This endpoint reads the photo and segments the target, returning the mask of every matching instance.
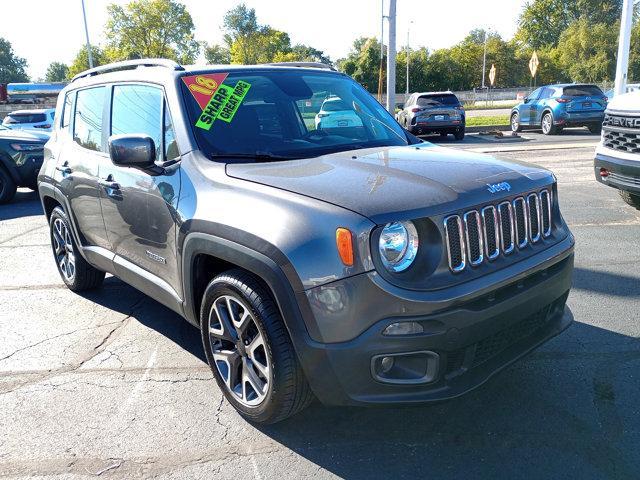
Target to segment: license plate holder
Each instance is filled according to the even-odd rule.
[[[592,102],[583,102],[582,106],[584,107],[582,108],[591,108],[592,106]]]
[[[435,115],[434,118],[435,121],[444,121],[446,116],[444,115]]]

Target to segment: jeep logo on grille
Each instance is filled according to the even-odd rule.
[[[640,128],[640,118],[626,117],[619,116],[607,115],[605,121],[605,125],[616,126],[626,128]]]
[[[487,189],[490,193],[494,194],[501,191],[510,191],[511,189],[511,185],[507,182],[500,182],[502,183],[492,184],[487,184]]]

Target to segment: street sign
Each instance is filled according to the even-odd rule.
[[[539,64],[540,63],[536,52],[534,51],[531,58],[529,62],[529,67],[531,74],[532,77],[535,77],[536,75]]]
[[[489,79],[492,87],[493,85],[494,87],[496,75],[496,68],[494,64],[492,64],[489,75]]]

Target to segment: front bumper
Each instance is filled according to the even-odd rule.
[[[605,185],[640,195],[640,157],[636,160],[629,160],[610,156],[597,152],[594,164],[594,171],[597,181]],[[610,173],[607,177],[602,177],[599,172],[604,168]]]
[[[306,347],[303,363],[310,385],[319,399],[326,404],[353,405],[428,402],[456,397],[479,386],[508,365],[567,328],[572,321],[572,314],[564,307],[570,289],[573,266],[573,238],[570,234],[557,248],[553,257],[549,257],[524,273],[487,290],[480,296],[464,295],[449,308],[424,315],[413,313],[407,314],[404,299],[397,298],[397,315],[378,321],[350,341],[338,343],[323,343],[311,341]],[[435,354],[437,369],[428,382],[403,384],[386,382],[374,378],[372,359],[381,356],[425,351]],[[373,280],[371,272],[338,282],[365,302],[370,293],[365,283],[381,283],[380,277]],[[381,333],[391,323],[408,320],[418,322],[424,327],[424,334],[404,336],[386,336]],[[425,304],[425,311],[433,306]]]

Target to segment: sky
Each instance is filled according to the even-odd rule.
[[[292,44],[303,43],[324,51],[334,60],[346,56],[355,38],[363,36],[380,36],[381,0],[323,0],[319,2],[296,0],[244,0],[248,7],[255,8],[259,23],[290,33]],[[469,31],[475,28],[491,29],[506,38],[512,37],[516,30],[518,17],[526,0],[397,0],[397,46],[402,49],[406,44],[408,27],[410,27],[410,44],[412,48],[423,46],[434,49],[451,46],[464,38]],[[21,1],[2,0],[2,15],[0,19],[0,35],[12,43],[14,52],[28,61],[28,73],[34,79],[43,77],[50,62],[59,61],[69,64],[85,41],[82,19],[81,0],[30,0],[28,13]],[[192,16],[196,27],[196,39],[210,43],[222,43],[221,23],[224,13],[238,4],[242,0],[182,0]],[[109,3],[126,4],[129,0],[85,0],[91,44],[102,44],[106,42],[103,30],[107,17],[106,8]],[[385,0],[385,11],[389,1]]]

